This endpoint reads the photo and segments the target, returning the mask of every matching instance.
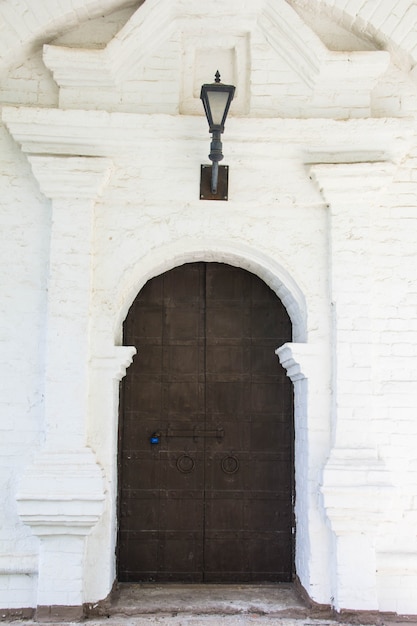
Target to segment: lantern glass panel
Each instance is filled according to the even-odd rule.
[[[222,125],[223,119],[229,96],[229,93],[225,91],[212,91],[208,90],[207,95],[209,102],[213,125]]]

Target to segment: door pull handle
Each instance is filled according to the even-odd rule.
[[[224,437],[224,429],[220,428],[208,430],[198,430],[197,428],[184,430],[172,429],[168,427],[166,431],[156,431],[150,435],[149,440],[152,445],[160,444],[162,436],[169,438],[193,438],[195,441],[199,438],[215,438],[220,442]]]

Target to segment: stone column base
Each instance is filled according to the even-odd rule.
[[[22,479],[17,497],[19,514],[22,520],[40,540],[38,571],[37,619],[53,621],[58,619],[57,612],[80,617],[82,613],[84,581],[84,561],[85,539],[102,514],[104,500],[103,479],[101,470],[96,462],[92,451],[88,447],[72,452],[65,451],[59,452],[43,451],[25,473]]]

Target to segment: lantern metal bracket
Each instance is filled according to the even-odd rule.
[[[219,165],[216,163],[212,165],[204,164],[201,165],[200,185],[200,200],[217,200],[228,201],[228,183],[229,165]],[[216,192],[212,193],[212,167],[218,167],[218,174]]]

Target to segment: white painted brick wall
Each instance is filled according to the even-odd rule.
[[[16,608],[32,606],[35,599],[36,572],[34,559],[27,559],[25,555],[37,555],[38,542],[32,535],[29,528],[24,526],[18,516],[15,496],[19,474],[38,447],[41,439],[43,392],[42,368],[43,352],[42,344],[45,303],[45,270],[48,224],[48,208],[34,181],[27,163],[2,127],[0,139],[1,180],[0,185],[2,189],[0,243],[2,259],[0,266],[0,287],[2,295],[0,299],[0,368],[3,374],[0,398],[0,479],[2,498],[0,513],[0,606]]]
[[[115,142],[113,175],[95,209],[94,282],[90,315],[92,355],[101,365],[93,372],[88,439],[105,473],[107,496],[105,513],[87,540],[82,599],[96,602],[108,593],[114,578],[115,504],[115,451],[117,384],[108,355],[120,339],[122,318],[144,280],[179,263],[199,259],[218,260],[240,264],[271,283],[297,285],[305,300],[307,342],[331,349],[330,274],[336,270],[336,256],[329,249],[329,210],[308,175],[306,142],[322,133],[336,155],[341,151],[356,152],[342,126],[306,128],[301,139],[289,122],[280,128],[256,118],[363,115],[362,96],[346,105],[342,94],[314,109],[308,88],[254,29],[251,43],[250,117],[255,118],[253,127],[231,112],[224,140],[225,161],[230,165],[230,202],[205,204],[198,200],[199,164],[207,161],[209,138],[204,117],[185,123],[181,138],[175,131],[128,154]],[[343,367],[331,409],[326,355],[319,363],[326,385],[310,376],[308,401],[306,380],[299,382],[297,440],[300,452],[312,445],[307,465],[299,454],[297,473],[303,499],[297,503],[298,527],[297,569],[308,592],[318,602],[328,603],[338,580],[331,580],[335,558],[323,508],[317,504],[318,487],[331,444],[335,420],[346,417],[345,444],[360,441],[365,420],[379,460],[385,463],[395,495],[391,513],[397,521],[383,520],[375,533],[377,569],[373,588],[380,610],[417,614],[415,556],[417,549],[415,530],[417,511],[416,423],[417,291],[415,274],[417,229],[416,147],[410,139],[409,154],[365,227],[353,221],[342,244],[346,255],[339,258],[338,358]],[[0,523],[0,548],[9,566],[0,567],[0,608],[15,608],[46,604],[79,602],[77,592],[63,579],[55,589],[38,588],[39,541],[18,517],[16,499],[20,476],[44,443],[44,360],[46,293],[51,203],[42,196],[26,159],[5,129],[0,129],[1,231],[0,367],[4,386],[1,395],[0,482],[4,498]],[[121,85],[120,92],[76,89],[60,94],[61,107],[106,109],[113,111],[176,115],[180,104],[181,40],[173,34],[143,68],[133,68],[135,76]],[[415,34],[409,27],[408,3],[371,2],[323,2],[316,6],[334,6],[334,16],[369,29],[381,25],[381,38],[415,51]],[[1,86],[1,104],[58,107],[58,90],[38,51],[30,54],[23,65],[9,69]],[[393,62],[372,91],[371,109],[375,117],[406,117],[417,112],[415,85]],[[15,23],[15,36],[6,30],[2,43],[27,42],[46,27],[57,34],[63,24],[54,2],[43,2],[37,11],[21,1],[19,20],[10,4],[2,5],[1,13]],[[108,18],[100,17],[52,43],[100,48],[132,14],[128,8]],[[68,25],[122,3],[73,0]],[[79,554],[63,539],[58,551],[69,550],[78,577],[80,569]],[[78,303],[69,293],[65,313],[75,316]],[[150,116],[149,123],[157,135],[166,119]],[[361,590],[350,596],[351,604],[342,608],[360,608]],[[379,473],[369,470],[369,482],[379,480]],[[398,151],[393,142],[385,147],[387,153]],[[349,572],[349,563],[340,562],[340,571]],[[415,136],[411,122],[407,136]]]

